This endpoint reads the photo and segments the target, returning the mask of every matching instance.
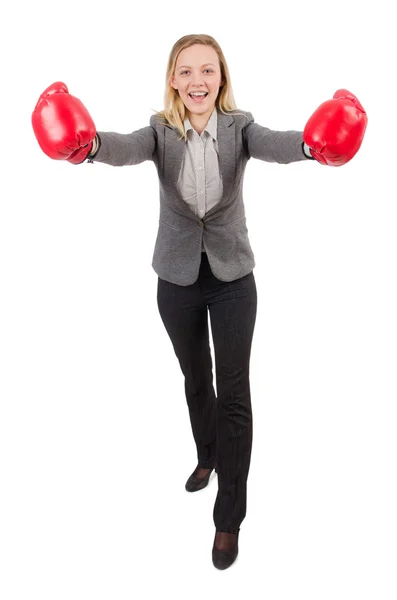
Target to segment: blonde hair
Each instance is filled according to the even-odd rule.
[[[212,36],[204,34],[190,34],[182,37],[173,46],[168,59],[166,74],[166,86],[164,96],[164,110],[160,111],[154,111],[157,117],[162,121],[164,125],[170,125],[175,128],[181,135],[181,139],[186,140],[186,134],[183,123],[186,116],[186,108],[176,89],[171,85],[170,81],[174,73],[177,60],[179,53],[184,49],[196,44],[208,45],[213,48],[218,54],[222,77],[222,81],[216,101],[214,106],[227,115],[232,111],[234,115],[243,113],[234,113],[237,109],[232,89],[229,70],[223,53],[221,48],[217,42]]]

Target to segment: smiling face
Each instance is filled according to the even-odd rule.
[[[221,70],[217,52],[211,46],[195,44],[179,52],[177,60],[174,75],[171,79],[170,83],[178,92],[187,110],[190,121],[192,116],[204,120],[209,118],[214,108],[216,100],[222,80]],[[194,100],[189,94],[196,91],[207,92],[206,98]]]

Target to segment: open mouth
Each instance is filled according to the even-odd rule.
[[[208,94],[209,93],[205,93],[205,95],[193,96],[190,94],[188,94],[192,101],[196,103],[200,103],[204,101]]]

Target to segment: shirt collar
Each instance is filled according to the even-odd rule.
[[[213,111],[204,130],[210,134],[214,140],[217,140],[217,110],[215,106]],[[191,128],[193,131],[193,128],[188,117],[184,118],[184,125],[186,134]]]

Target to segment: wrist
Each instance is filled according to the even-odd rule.
[[[101,140],[97,132],[96,135],[92,143],[92,147],[87,157],[89,162],[93,162],[92,158],[95,158],[99,151],[101,146]]]
[[[315,160],[315,159],[312,155],[310,151],[310,147],[304,142],[302,142],[302,150],[304,154],[308,159]]]
[[[97,151],[98,148],[97,137],[96,135],[92,142],[92,147],[88,155],[90,158],[94,156]]]

